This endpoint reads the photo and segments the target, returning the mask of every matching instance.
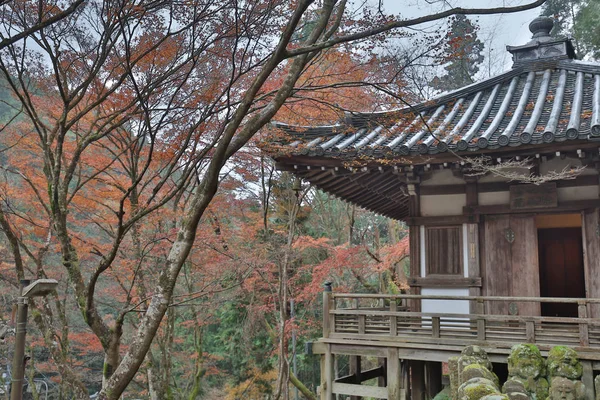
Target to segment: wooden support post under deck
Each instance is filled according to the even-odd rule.
[[[387,349],[387,380],[388,400],[402,400],[402,391],[401,368],[398,348],[393,348],[391,347]]]
[[[332,388],[334,379],[333,376],[333,364],[334,364],[333,360],[334,356],[331,352],[331,345],[327,343],[325,354],[321,358],[321,384],[320,388],[321,394],[321,400],[335,400],[335,396],[333,395]]]
[[[354,383],[357,384],[361,384],[362,382],[361,371],[362,373],[361,357],[359,356],[350,356],[349,358],[350,360],[349,371],[351,375],[354,374],[356,378]],[[362,400],[362,396],[350,396],[350,400]]]
[[[591,361],[581,361],[583,368],[582,381],[585,386],[585,400],[594,400],[594,386],[593,367]]]
[[[424,361],[410,361],[410,365],[411,394],[411,400],[425,400],[425,380]]]
[[[442,364],[439,362],[433,362],[429,361],[431,362],[426,362],[425,368],[426,374],[426,391],[429,398],[434,398],[442,389]]]

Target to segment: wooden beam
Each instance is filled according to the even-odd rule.
[[[482,287],[482,279],[478,277],[444,276],[436,275],[438,276],[416,277],[412,277],[408,279],[408,283],[410,286],[423,287]]]
[[[478,215],[459,215],[455,216],[436,216],[414,217],[410,217],[405,220],[409,226],[414,225],[434,226],[453,225],[460,225],[464,223],[478,223],[480,219]]]
[[[388,399],[387,388],[383,387],[367,386],[353,384],[339,383],[333,383],[333,393],[336,394],[347,395],[351,395],[365,397],[372,397],[380,399]]]
[[[366,381],[385,375],[385,369],[381,366],[375,368],[365,371],[361,372],[360,377],[356,374],[352,374],[342,377],[336,379],[335,382],[342,383],[350,383],[359,384]]]
[[[509,205],[499,205],[479,206],[473,207],[465,206],[462,211],[466,214],[481,214],[485,215],[498,214],[534,213],[553,213],[569,211],[577,211],[594,208],[600,206],[600,199],[595,199],[591,200],[577,200],[560,202],[556,208],[532,208],[512,210]]]
[[[421,186],[421,195],[439,195],[462,194],[466,194],[468,184],[464,185],[441,185]],[[599,175],[583,175],[572,179],[557,181],[556,180],[557,188],[562,188],[584,186],[594,186],[598,184]],[[478,193],[482,193],[508,191],[510,186],[515,184],[508,182],[489,182],[485,183],[477,182],[476,187]]]

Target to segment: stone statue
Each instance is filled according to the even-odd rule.
[[[577,352],[574,350],[565,346],[556,346],[552,348],[548,354],[547,365],[549,379],[553,377],[564,377],[573,380],[577,380],[581,378],[583,371],[582,364],[579,362]]]
[[[509,378],[503,386],[503,393],[506,393],[511,400],[522,400],[529,398],[536,400],[545,400],[548,396],[548,382],[544,377],[546,373],[546,368],[544,360],[537,346],[530,344],[519,344],[512,347],[511,352],[508,358],[508,366]]]
[[[498,388],[493,381],[483,378],[475,377],[477,378],[472,378],[465,382],[461,384],[458,390],[458,400],[480,400],[482,397],[490,395],[500,395]]]
[[[451,385],[453,399],[466,400],[478,400],[485,398],[488,400],[507,400],[507,397],[502,395],[499,390],[499,382],[498,378],[492,371],[492,364],[487,354],[481,347],[473,345],[467,347],[461,352],[461,356],[453,359],[449,361]]]
[[[548,400],[585,400],[585,388],[582,382],[569,379],[561,376],[551,378],[550,394],[549,395]]]

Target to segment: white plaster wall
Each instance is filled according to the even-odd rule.
[[[556,157],[550,160],[540,163],[540,174],[542,175],[546,174],[551,171],[558,172],[562,171],[566,168],[571,167],[581,167],[581,159],[568,157],[562,160],[560,157]],[[579,175],[593,175],[598,174],[594,168],[586,167]]]
[[[510,200],[510,191],[503,191],[501,192],[490,192],[478,193],[478,201],[480,206],[494,205],[509,204]]]
[[[466,194],[453,194],[451,195],[425,195],[420,197],[420,210],[422,216],[444,216],[463,215],[463,208],[466,204]]]
[[[421,306],[422,312],[427,313],[441,313],[464,314],[469,314],[469,300],[445,300],[423,299]],[[469,296],[469,288],[422,288],[421,293],[423,295],[434,295],[457,296]]]
[[[584,200],[591,200],[599,198],[599,190],[597,186],[585,186],[581,187],[574,187],[558,188],[557,190],[559,204],[561,201]]]
[[[441,170],[436,170],[432,171],[431,177],[421,183],[421,186],[451,185],[462,185],[466,183],[462,178],[455,176],[451,170],[447,169],[443,169]]]

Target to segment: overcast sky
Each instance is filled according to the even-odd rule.
[[[506,51],[506,45],[521,45],[531,40],[531,34],[528,28],[529,23],[540,14],[540,8],[530,10],[518,13],[500,15],[469,17],[473,20],[477,20],[481,28],[478,36],[486,46],[485,56],[495,63],[489,69],[494,75],[510,68],[512,64],[511,56]],[[490,7],[523,5],[531,1],[524,0],[450,0],[430,5],[426,0],[384,0],[384,6],[389,13],[400,14],[405,17],[415,17],[444,9],[443,3],[464,7]],[[491,48],[492,53],[490,58],[488,52]]]

